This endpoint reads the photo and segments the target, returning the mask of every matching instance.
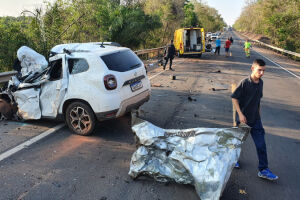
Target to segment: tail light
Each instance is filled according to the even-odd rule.
[[[182,49],[182,43],[180,43],[180,49]]]
[[[106,89],[109,90],[113,90],[117,88],[117,81],[115,77],[116,76],[109,74],[111,75],[108,75],[104,76],[104,84]]]

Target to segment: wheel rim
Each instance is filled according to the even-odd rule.
[[[72,126],[77,132],[82,133],[86,132],[90,129],[91,125],[91,121],[90,117],[84,108],[77,106],[78,107],[74,107],[70,112],[70,122]]]

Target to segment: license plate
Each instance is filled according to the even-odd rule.
[[[143,86],[141,81],[136,81],[138,82],[132,83],[130,86],[133,93],[135,91],[138,90],[143,87]]]

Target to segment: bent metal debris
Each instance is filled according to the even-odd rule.
[[[136,123],[131,127],[136,136],[138,148],[133,154],[131,159],[129,175],[135,179],[144,175],[152,177],[156,180],[162,182],[174,181],[183,184],[190,184],[194,185],[197,193],[201,200],[214,199],[219,199],[225,187],[234,166],[240,155],[241,149],[241,145],[245,140],[250,131],[250,127],[216,128],[197,128],[181,130],[177,129],[170,129],[168,130],[160,128],[148,122],[137,118]]]

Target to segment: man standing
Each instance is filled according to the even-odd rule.
[[[215,56],[217,52],[219,56],[220,54],[221,41],[218,37],[215,42],[216,45]]]
[[[225,43],[225,44],[224,48],[225,46],[226,57],[230,56],[229,55],[229,50],[231,43],[229,37]]]
[[[169,69],[175,71],[172,68],[172,60],[174,59],[175,53],[175,47],[173,43],[173,41],[172,39],[170,44],[166,46],[165,50],[164,55],[166,61],[163,67],[163,69],[164,71],[168,62],[168,60],[170,60]]]
[[[251,127],[251,135],[256,147],[259,162],[258,169],[259,170],[258,175],[259,177],[271,180],[275,180],[279,177],[275,175],[269,170],[268,165],[267,153],[265,141],[265,132],[261,121],[260,112],[260,100],[263,95],[263,82],[261,78],[264,74],[265,68],[265,62],[261,59],[256,59],[253,63],[251,67],[252,72],[250,76],[241,81],[239,85],[231,96],[232,97],[232,101],[237,111],[237,124],[244,123]],[[239,163],[237,163],[235,167],[239,167]]]
[[[231,44],[233,44],[233,39],[231,35],[230,40]]]
[[[248,39],[247,39],[245,43],[244,44],[245,53],[247,58],[250,58],[250,52],[251,44]]]

